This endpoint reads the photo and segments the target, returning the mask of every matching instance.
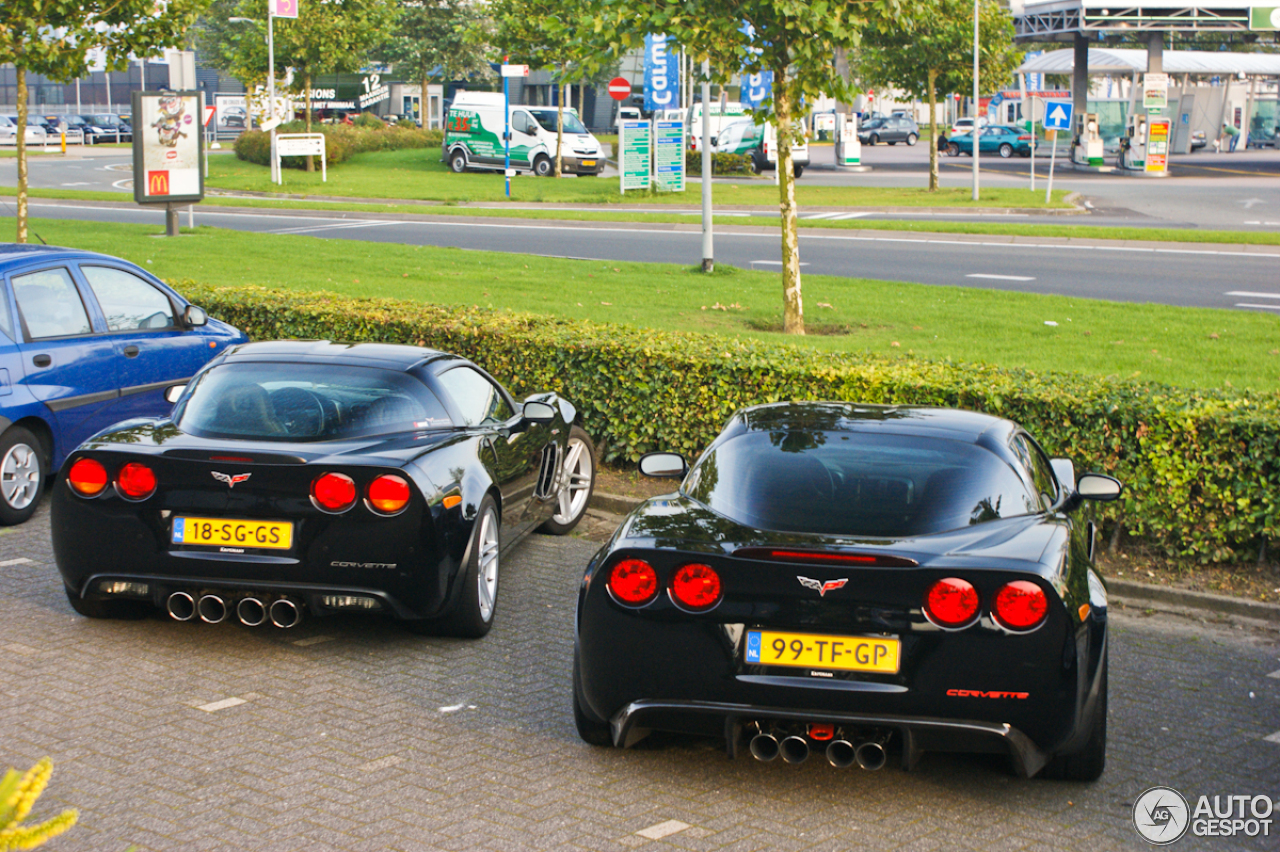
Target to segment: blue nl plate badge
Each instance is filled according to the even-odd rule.
[[[749,631],[747,636],[746,663],[761,663],[761,633],[754,631]]]
[[[185,518],[179,518],[174,519],[171,542],[175,543],[182,543],[184,536]]]

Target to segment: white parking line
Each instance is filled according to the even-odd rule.
[[[636,832],[636,834],[651,840],[661,839],[680,832],[690,828],[689,824],[676,820],[669,820]]]
[[[31,562],[30,558],[21,557],[0,562],[0,567],[3,567],[21,564],[26,564]]]
[[[984,274],[976,273],[974,274],[966,274],[966,278],[988,279],[997,280],[1020,281],[1032,281],[1037,280],[1033,277],[992,274]]]
[[[233,697],[199,706],[195,708],[207,712],[213,712],[247,703],[243,698]]]
[[[1238,297],[1265,298],[1280,299],[1280,293],[1255,292],[1247,291],[1227,291],[1225,295]]]
[[[1276,732],[1264,738],[1264,740],[1270,742],[1280,744],[1280,732]]]

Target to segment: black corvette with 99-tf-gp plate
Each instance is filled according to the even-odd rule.
[[[1094,524],[1079,511],[1085,499],[1115,499],[1121,483],[1100,473],[1076,477],[1071,461],[1049,458],[1030,435],[1008,420],[967,411],[829,403],[782,403],[748,408],[737,413],[690,470],[680,455],[653,452],[640,459],[642,473],[683,478],[678,493],[650,499],[632,512],[588,566],[580,591],[576,623],[573,703],[578,731],[589,744],[629,747],[654,729],[725,737],[731,757],[745,745],[758,760],[799,763],[817,749],[835,767],[879,768],[896,748],[908,770],[928,751],[1008,753],[1016,773],[1092,781],[1106,761],[1107,607],[1105,587],[1093,567]]]
[[[98,618],[141,618],[161,607],[177,620],[294,626],[305,613],[365,612],[395,616],[412,629],[466,636],[484,636],[494,622],[500,559],[521,536],[536,528],[563,535],[581,520],[595,483],[595,453],[572,404],[553,393],[535,394],[518,406],[507,391],[474,363],[442,352],[411,346],[282,341],[238,345],[212,361],[184,388],[171,388],[176,403],[169,418],[126,421],[89,439],[66,458],[52,495],[51,518],[54,551],[71,606],[82,615]]]

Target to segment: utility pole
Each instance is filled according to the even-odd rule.
[[[714,270],[712,208],[712,164],[713,160],[710,143],[710,95],[711,89],[709,80],[710,70],[709,60],[703,60],[703,78],[701,90],[702,104],[701,152],[702,158],[702,271],[708,273]]]

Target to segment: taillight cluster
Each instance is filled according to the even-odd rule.
[[[151,468],[144,464],[136,462],[128,462],[115,473],[114,485],[118,494],[128,500],[139,501],[149,498],[157,489],[157,478]],[[68,482],[73,491],[81,496],[89,498],[99,496],[112,481],[103,463],[91,458],[81,458],[72,465],[68,473]]]
[[[981,602],[979,593],[971,583],[959,578],[949,577],[937,581],[930,586],[925,595],[923,608],[926,615],[932,622],[945,629],[960,629],[974,623],[979,615]],[[1025,631],[1037,627],[1045,620],[1048,610],[1048,600],[1042,588],[1032,581],[1020,580],[1007,583],[995,594],[991,608],[991,615],[998,624],[1010,630]]]
[[[340,514],[352,508],[359,498],[359,491],[353,478],[341,473],[329,472],[321,475],[312,482],[311,495],[313,504],[322,511],[333,514]],[[371,481],[365,491],[366,505],[377,514],[392,515],[401,512],[409,503],[411,492],[408,482],[400,476],[384,474]]]
[[[709,610],[718,604],[724,595],[719,575],[711,566],[700,563],[689,563],[681,566],[672,573],[666,588],[672,601],[686,609],[699,612]],[[657,571],[646,560],[631,558],[622,560],[615,564],[608,574],[607,587],[614,598],[622,604],[633,607],[645,606],[654,601],[661,590]]]

